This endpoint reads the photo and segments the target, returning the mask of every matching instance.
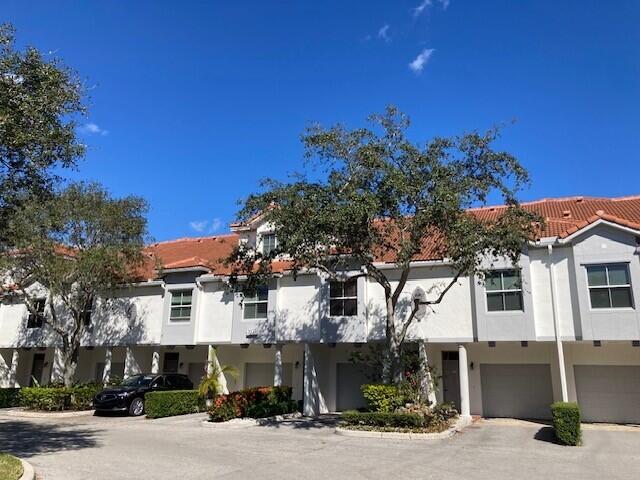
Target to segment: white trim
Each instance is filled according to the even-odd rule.
[[[600,219],[596,221],[564,238],[558,240],[558,244],[566,244],[570,242],[577,237],[600,225],[606,225],[631,234],[636,235],[640,234],[640,230],[635,229],[628,227],[623,226],[613,222],[604,219]]]

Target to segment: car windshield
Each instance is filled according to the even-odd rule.
[[[155,377],[152,375],[135,375],[122,381],[121,386],[148,386]]]

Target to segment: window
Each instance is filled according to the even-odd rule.
[[[486,276],[485,281],[485,286],[487,298],[487,310],[490,312],[505,311],[523,311],[522,285],[520,271],[513,269],[508,270],[501,270],[489,272]]]
[[[630,278],[628,267],[626,264],[611,264],[607,265],[599,265],[587,266],[587,275],[591,307],[595,309],[602,308],[631,308],[633,305]]]
[[[245,293],[243,304],[243,319],[260,319],[267,318],[268,293],[268,289],[266,286],[256,287],[255,291]]]
[[[262,237],[262,254],[266,256],[270,254],[276,247],[276,238],[275,234],[263,234]]]
[[[332,281],[330,284],[330,316],[357,316],[357,279],[351,279],[343,282],[337,281]]]
[[[93,310],[93,302],[91,302],[88,307],[84,309],[81,313],[81,319],[85,326],[89,326],[91,322],[91,318]]]
[[[27,321],[27,328],[42,328],[44,320],[44,313],[45,309],[46,301],[45,299],[36,299],[33,303],[33,307],[36,313],[30,312]]]
[[[171,292],[171,302],[170,321],[189,321],[191,316],[192,296],[192,290],[180,290]]]

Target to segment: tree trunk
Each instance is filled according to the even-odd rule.
[[[63,342],[63,382],[66,387],[71,387],[74,382],[75,374],[78,363],[79,351],[79,347],[73,339],[69,339],[64,341]]]
[[[392,383],[399,384],[403,379],[401,356],[401,345],[397,336],[395,321],[395,306],[393,301],[391,295],[387,295],[386,302],[387,315],[386,328],[387,354],[385,360],[384,376],[383,381],[388,384]]]

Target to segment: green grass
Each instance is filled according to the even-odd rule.
[[[21,462],[16,458],[10,455],[6,454],[0,453],[0,480],[17,480],[22,476],[23,472],[23,468]]]

